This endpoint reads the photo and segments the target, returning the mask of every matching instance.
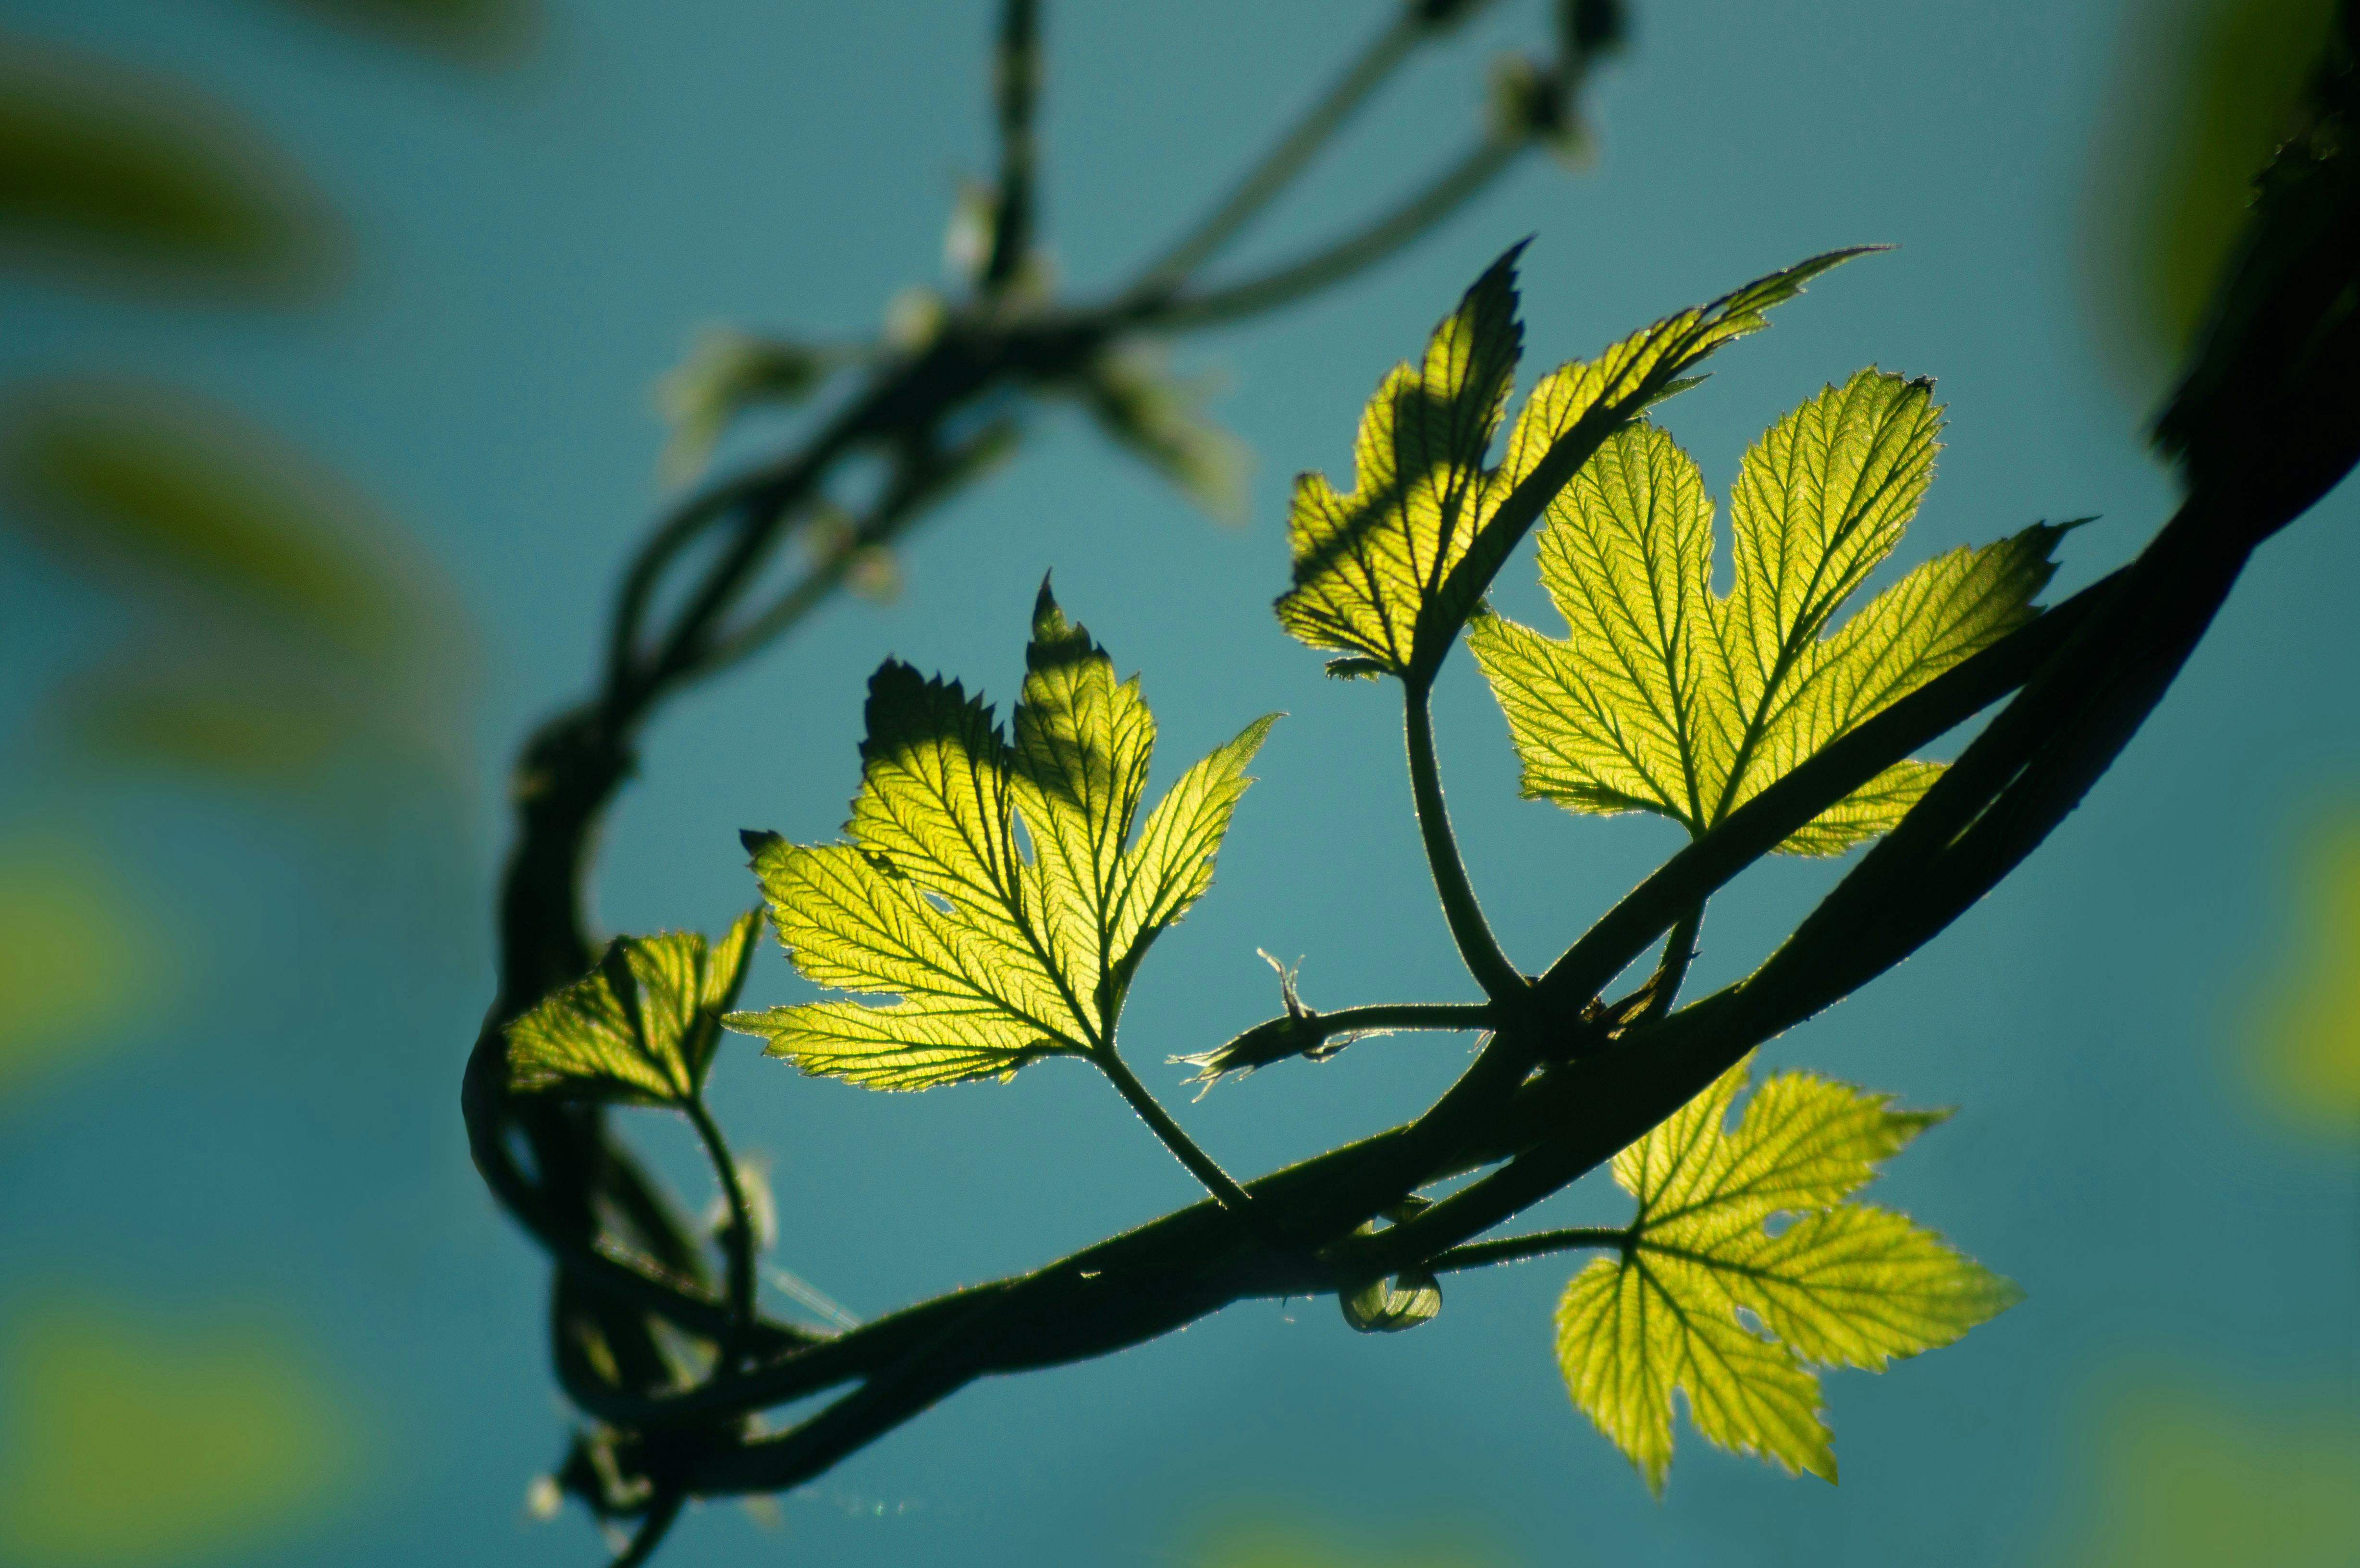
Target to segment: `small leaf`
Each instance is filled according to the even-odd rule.
[[[1551,504],[1539,542],[1540,577],[1573,634],[1557,641],[1487,612],[1470,624],[1469,642],[1508,719],[1524,767],[1523,791],[1581,811],[1650,811],[1677,820],[1698,836],[1841,735],[2025,623],[2055,569],[2050,554],[2066,528],[2038,525],[1989,547],[1955,550],[1915,569],[1829,635],[1834,616],[1896,546],[1930,478],[1940,419],[1928,384],[1869,369],[1787,414],[1744,455],[1732,507],[1735,574],[1728,595],[1712,592],[1712,506],[1695,463],[1659,428],[1641,422],[1612,435]],[[1832,854],[1892,827],[1939,774],[1938,765],[1905,760],[1825,811],[1778,846],[1787,854]]]
[[[1356,1290],[1340,1292],[1338,1299],[1345,1322],[1359,1333],[1399,1333],[1423,1324],[1437,1315],[1442,1301],[1439,1282],[1430,1271],[1410,1270],[1393,1278],[1377,1279]]]
[[[0,41],[0,258],[77,288],[183,289],[264,302],[316,298],[340,272],[341,233],[324,201],[292,162],[226,108],[180,82],[48,46]]]
[[[1079,378],[1077,395],[1105,435],[1153,466],[1218,521],[1242,522],[1245,506],[1245,482],[1251,456],[1242,441],[1205,416],[1204,408],[1212,388],[1205,380],[1185,381],[1173,376],[1153,350],[1144,345],[1120,345],[1094,360]]]
[[[1299,476],[1289,517],[1295,587],[1275,604],[1282,626],[1306,644],[1345,653],[1406,680],[1429,680],[1509,553],[1546,504],[1606,438],[1673,390],[1688,372],[1724,343],[1766,324],[1764,311],[1799,292],[1806,280],[1860,252],[1830,253],[1763,278],[1708,305],[1681,311],[1610,347],[1594,361],[1569,363],[1543,379],[1527,399],[1498,467],[1482,466],[1503,413],[1522,345],[1513,271],[1521,245],[1502,256],[1434,332],[1420,366],[1396,365],[1368,403],[1355,442],[1355,490],[1341,495],[1317,473]]]
[[[806,399],[834,374],[858,357],[853,350],[758,336],[727,329],[714,329],[702,333],[684,361],[660,379],[656,390],[657,407],[672,430],[661,463],[666,479],[683,482],[702,468],[722,434],[739,414],[759,407],[790,408]]]
[[[1849,1201],[1885,1160],[1945,1113],[1892,1111],[1887,1098],[1797,1073],[1775,1076],[1754,1095],[1734,1132],[1724,1122],[1749,1073],[1743,1062],[1613,1160],[1613,1176],[1641,1204],[1622,1255],[1593,1261],[1568,1285],[1557,1312],[1557,1356],[1572,1398],[1660,1494],[1671,1459],[1673,1394],[1685,1396],[1696,1431],[1715,1445],[1835,1480],[1835,1462],[1820,1414],[1817,1367],[1841,1365],[1880,1371],[1889,1360],[1950,1343],[2020,1299],[2021,1292],[1898,1214]],[[1765,1223],[1780,1214],[1798,1217],[1774,1236]]]
[[[837,999],[734,1015],[728,1026],[762,1036],[805,1072],[882,1089],[916,1089],[978,1077],[1003,1077],[1043,1054],[1087,1054],[1108,1047],[1134,971],[1152,942],[1210,887],[1216,853],[1248,780],[1243,772],[1276,715],[1262,718],[1184,774],[1131,838],[1153,746],[1155,727],[1134,679],[1119,682],[1107,654],[1060,609],[1043,583],[1011,742],[979,699],[890,659],[871,680],[861,782],[843,844],[803,847],[768,834],[748,839],[781,940],[803,976],[825,987],[901,998],[882,1005]]]
[[[760,915],[749,910],[710,950],[703,935],[680,932],[616,939],[592,974],[554,993],[508,1028],[510,1087],[519,1093],[551,1092],[644,1105],[682,1105],[699,1094],[717,1041],[721,1017],[733,1005],[745,978]]]

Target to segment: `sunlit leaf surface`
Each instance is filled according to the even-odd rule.
[[[1629,1244],[1619,1256],[1594,1260],[1569,1283],[1557,1312],[1558,1361],[1574,1400],[1660,1493],[1671,1461],[1673,1395],[1683,1397],[1697,1432],[1715,1445],[1835,1480],[1836,1465],[1821,1414],[1817,1367],[1840,1365],[1881,1371],[1889,1360],[1950,1343],[2021,1298],[2019,1291],[1897,1213],[1850,1201],[1887,1159],[1945,1113],[1892,1111],[1887,1098],[1803,1073],[1780,1074],[1760,1087],[1732,1132],[1726,1117],[1750,1074],[1743,1062],[1613,1160],[1614,1180],[1640,1201]],[[1792,1221],[1774,1232],[1766,1223],[1783,1214]]]
[[[0,259],[72,286],[181,289],[265,300],[316,296],[338,272],[340,230],[323,201],[290,160],[226,108],[179,82],[48,46],[0,39]]]
[[[357,1480],[369,1443],[351,1400],[327,1386],[281,1332],[258,1324],[197,1325],[162,1330],[77,1299],[40,1307],[11,1326],[5,1349],[10,1421],[9,1462],[0,1472],[0,1558],[32,1568],[155,1568],[199,1560],[231,1562],[243,1551],[274,1549],[334,1513]]]
[[[2054,570],[2049,555],[2063,529],[2042,524],[1982,550],[1957,550],[1919,566],[1836,628],[1835,616],[1898,542],[1931,477],[1940,418],[1928,384],[1866,369],[1786,415],[1744,454],[1732,506],[1735,572],[1730,593],[1714,593],[1712,506],[1695,463],[1659,428],[1642,422],[1613,434],[1551,504],[1539,542],[1541,579],[1571,630],[1561,641],[1487,613],[1470,624],[1469,643],[1506,713],[1524,766],[1523,790],[1579,811],[1654,811],[1699,834],[1845,732],[2023,624]],[[1905,760],[1825,811],[1779,846],[1787,853],[1830,854],[1892,827],[1939,774],[1935,764]]]
[[[887,1004],[836,999],[732,1016],[729,1026],[762,1035],[805,1071],[883,1089],[918,1089],[969,1078],[1009,1075],[1039,1055],[1098,1051],[1109,1042],[1131,976],[1151,942],[1210,887],[1215,855],[1248,779],[1243,772],[1276,715],[1266,716],[1187,770],[1134,833],[1155,735],[1137,680],[1118,681],[1108,655],[1063,614],[1044,585],[1035,610],[1028,672],[1009,737],[982,701],[890,659],[871,679],[861,782],[843,844],[804,847],[770,836],[754,840],[754,863],[781,940],[800,972],[823,987],[900,997]]]
[[[552,995],[508,1028],[508,1051],[511,1087],[521,1092],[555,1092],[650,1105],[682,1105],[699,1094],[718,1039],[722,1016],[735,1004],[751,958],[760,915],[752,911],[739,918],[719,942],[711,945],[697,932],[617,938],[590,975]]]
[[[1308,645],[1346,654],[1330,667],[1336,673],[1430,677],[1504,558],[1538,514],[1537,497],[1529,492],[1510,504],[1554,451],[1569,466],[1650,405],[1688,386],[1687,374],[1724,343],[1766,325],[1765,311],[1797,294],[1806,281],[1858,252],[1833,253],[1765,278],[1708,305],[1680,311],[1612,345],[1591,362],[1571,362],[1543,378],[1529,396],[1496,468],[1483,465],[1505,409],[1521,351],[1512,250],[1492,266],[1433,332],[1421,364],[1396,365],[1366,405],[1356,439],[1354,490],[1341,495],[1317,472],[1298,477],[1289,516],[1295,587],[1276,602],[1281,625]]]

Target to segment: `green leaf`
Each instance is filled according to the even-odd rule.
[[[1203,412],[1214,387],[1207,378],[1184,379],[1172,375],[1153,345],[1123,343],[1109,350],[1087,365],[1075,383],[1075,394],[1108,437],[1150,464],[1218,520],[1240,523],[1246,515],[1245,482],[1251,454],[1243,442]]]
[[[1734,583],[1726,596],[1712,591],[1712,506],[1695,463],[1660,429],[1644,422],[1613,434],[1550,505],[1539,542],[1540,577],[1573,634],[1558,641],[1487,612],[1470,623],[1468,641],[1506,715],[1524,766],[1523,792],[1582,811],[1650,811],[1676,819],[1699,836],[1841,735],[2025,623],[2055,569],[2050,552],[2069,526],[2038,525],[1982,550],[1957,550],[1917,568],[1829,635],[1833,618],[1896,545],[1930,479],[1940,419],[1928,384],[1870,368],[1787,414],[1744,454],[1732,503]],[[1782,843],[1784,853],[1832,854],[1892,827],[1939,774],[1937,765],[1907,760],[1886,770]]]
[[[210,295],[268,302],[315,298],[341,271],[342,234],[323,199],[289,158],[225,107],[179,81],[55,48],[0,39],[0,258],[75,288],[192,289]]]
[[[1724,343],[1766,324],[1764,311],[1799,292],[1806,280],[1860,252],[1833,252],[1769,276],[1707,305],[1681,311],[1612,345],[1593,361],[1568,363],[1543,379],[1529,397],[1497,467],[1482,466],[1504,412],[1522,344],[1513,270],[1521,245],[1497,260],[1433,332],[1421,365],[1397,365],[1367,404],[1355,442],[1355,489],[1341,495],[1316,472],[1298,477],[1289,517],[1295,586],[1275,604],[1281,625],[1307,645],[1339,651],[1353,674],[1375,670],[1408,680],[1429,681],[1500,566],[1547,503],[1607,437],[1660,399],[1695,383],[1686,374]]]
[[[736,920],[726,936],[710,949],[701,934],[682,932],[615,939],[593,973],[552,995],[508,1028],[510,1087],[517,1092],[551,1092],[640,1105],[683,1105],[699,1094],[718,1040],[722,1015],[735,1003],[749,964],[760,912],[751,910]]]
[[[1948,1113],[1892,1111],[1888,1098],[1799,1073],[1777,1075],[1753,1095],[1735,1131],[1724,1130],[1728,1112],[1750,1075],[1743,1062],[1613,1160],[1614,1178],[1641,1205],[1621,1257],[1595,1260],[1569,1283],[1557,1312],[1558,1361],[1574,1400],[1660,1492],[1672,1457],[1672,1395],[1685,1396],[1696,1431],[1715,1445],[1835,1480],[1836,1466],[1820,1413],[1817,1367],[1841,1365],[1881,1371],[1889,1360],[1950,1343],[2020,1299],[2021,1292],[1896,1213],[1849,1201],[1888,1158]],[[1765,1223],[1780,1214],[1796,1217],[1774,1235]]]
[[[861,782],[842,844],[804,847],[768,834],[748,837],[776,928],[800,973],[817,985],[899,1001],[829,1000],[731,1016],[729,1027],[761,1035],[804,1071],[881,1089],[917,1089],[973,1078],[1003,1077],[1043,1054],[1086,1054],[1109,1048],[1130,980],[1150,943],[1210,887],[1216,853],[1248,780],[1243,771],[1277,715],[1263,716],[1186,772],[1132,835],[1152,756],[1155,727],[1134,679],[1118,681],[1107,654],[1061,612],[1045,582],[1035,607],[1026,680],[1008,739],[981,699],[889,659],[871,680]]]

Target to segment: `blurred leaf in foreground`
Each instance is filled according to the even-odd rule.
[[[139,384],[61,380],[18,389],[0,409],[0,520],[124,604],[135,627],[117,653],[70,682],[60,699],[66,730],[100,757],[247,781],[310,782],[355,752],[422,759],[435,775],[456,777],[465,632],[453,595],[397,525],[306,456],[223,408]]]
[[[1185,1568],[1502,1568],[1507,1560],[1483,1540],[1480,1530],[1462,1524],[1404,1528],[1393,1524],[1380,1531],[1371,1530],[1364,1522],[1353,1530],[1277,1513],[1230,1519],[1207,1531],[1202,1544],[1176,1558]]]
[[[2335,0],[2147,0],[2129,8],[2123,75],[2109,128],[2099,141],[2088,203],[2091,293],[2106,332],[2144,382],[2156,378],[2188,349],[2250,204],[2256,178],[2299,121],[2304,90],[2327,38]]]
[[[290,159],[224,106],[169,78],[17,38],[0,38],[0,261],[78,287],[188,289],[227,299],[275,301],[314,298],[333,284],[341,269],[342,232],[322,198]]]
[[[2360,1552],[2360,1420],[2342,1408],[2269,1411],[2213,1393],[2160,1383],[2120,1395],[2106,1412],[2095,1443],[2099,1472],[2088,1496],[2088,1519],[2072,1549],[2051,1559],[2076,1568],[2348,1568]]]
[[[509,63],[526,52],[540,33],[543,16],[538,0],[279,0],[284,4],[338,24],[439,54],[465,64],[485,66]]]
[[[65,1057],[101,1047],[152,1006],[164,982],[157,964],[170,962],[171,946],[151,941],[152,910],[143,909],[115,890],[124,884],[101,851],[63,833],[20,833],[0,846],[0,1101],[23,1091]]]
[[[2315,833],[2304,855],[2305,907],[2286,972],[2276,978],[2259,1010],[2262,1033],[2255,1068],[2271,1105],[2298,1124],[2329,1134],[2360,1133],[2360,814],[2329,824]]]
[[[360,1476],[365,1445],[348,1404],[289,1347],[284,1334],[260,1325],[179,1325],[164,1331],[79,1299],[37,1306],[9,1328],[4,1356],[10,1442],[0,1480],[0,1558],[26,1568],[135,1568],[273,1546],[318,1524],[339,1508]]]

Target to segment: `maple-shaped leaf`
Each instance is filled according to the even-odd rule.
[[[1399,364],[1367,404],[1355,441],[1355,489],[1342,495],[1318,473],[1299,475],[1289,511],[1294,587],[1275,603],[1281,625],[1306,644],[1346,654],[1328,667],[1337,675],[1391,673],[1407,680],[1429,681],[1499,568],[1555,494],[1605,440],[1651,405],[1693,384],[1688,373],[1722,344],[1766,325],[1765,311],[1798,293],[1806,280],[1862,252],[1832,252],[1759,279],[1709,304],[1682,310],[1611,346],[1592,361],[1568,363],[1541,380],[1528,397],[1497,467],[1483,465],[1504,411],[1522,347],[1513,270],[1521,245],[1500,257],[1433,332],[1421,365]]]
[[[1848,1200],[1876,1175],[1876,1166],[1948,1113],[1891,1110],[1888,1098],[1804,1073],[1781,1073],[1760,1087],[1732,1132],[1725,1118],[1750,1074],[1743,1062],[1612,1161],[1614,1180],[1640,1202],[1621,1256],[1594,1260],[1568,1284],[1557,1311],[1557,1355],[1572,1398],[1660,1494],[1672,1455],[1672,1394],[1685,1395],[1693,1426],[1711,1443],[1834,1480],[1837,1469],[1820,1412],[1817,1367],[1840,1365],[1881,1371],[1889,1360],[1950,1343],[2020,1299],[2020,1291],[1897,1213]],[[1777,1214],[1792,1220],[1774,1234],[1765,1224]]]
[[[684,1105],[700,1093],[719,1036],[722,1015],[735,1003],[748,967],[761,914],[751,910],[738,919],[717,944],[696,933],[672,932],[616,939],[590,975],[553,993],[507,1028],[510,1088],[519,1092],[552,1092],[631,1104]]]
[[[2040,524],[1988,547],[1956,550],[1918,567],[1830,634],[1835,615],[1896,545],[1930,479],[1941,418],[1928,384],[1870,369],[1824,391],[1781,419],[1743,455],[1732,507],[1735,574],[1728,594],[1713,592],[1713,508],[1696,464],[1661,429],[1642,421],[1612,435],[1550,505],[1538,543],[1541,579],[1572,631],[1559,641],[1487,612],[1470,623],[1469,644],[1507,716],[1523,764],[1523,791],[1581,811],[1651,811],[1673,818],[1699,835],[1842,734],[2032,618],[2031,602],[2053,575],[2052,550],[2066,527]],[[1898,762],[1781,843],[1785,853],[1832,854],[1892,827],[1939,774],[1937,764]]]
[[[889,659],[870,681],[862,781],[842,844],[810,846],[749,834],[755,866],[781,940],[802,975],[824,987],[900,998],[884,1004],[845,998],[732,1015],[729,1027],[762,1036],[805,1072],[882,1089],[919,1089],[975,1077],[1005,1077],[1041,1055],[1108,1051],[1125,994],[1144,951],[1210,886],[1216,852],[1249,780],[1243,771],[1277,715],[1265,715],[1185,773],[1134,833],[1155,735],[1136,677],[1119,681],[1107,654],[1063,614],[1044,583],[1035,609],[1025,684],[1007,736],[981,699]]]

